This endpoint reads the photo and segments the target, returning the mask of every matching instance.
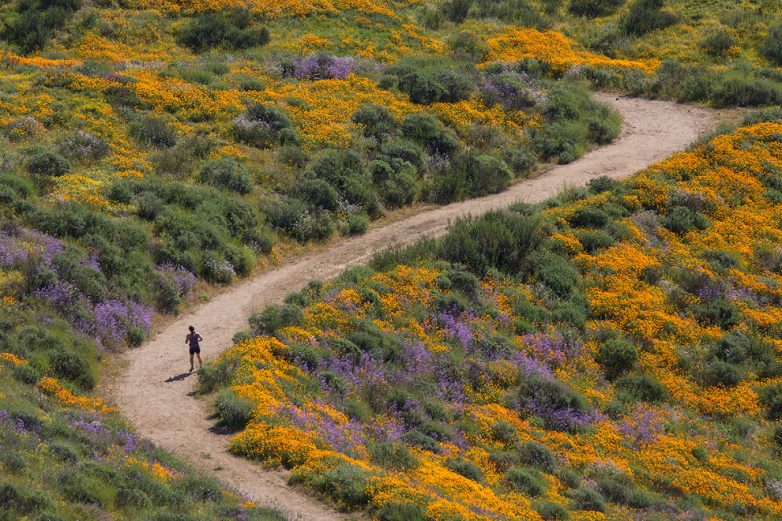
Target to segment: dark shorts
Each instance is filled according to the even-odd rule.
[[[192,355],[198,353],[200,354],[200,347],[190,347],[189,350],[190,355]]]

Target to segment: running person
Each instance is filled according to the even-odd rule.
[[[200,355],[200,341],[204,341],[200,334],[196,333],[193,326],[189,326],[190,333],[186,336],[185,343],[189,346],[190,362],[191,365],[190,370],[191,373],[194,369],[194,354],[197,359],[199,364],[199,368],[203,367],[202,366],[202,361]]]

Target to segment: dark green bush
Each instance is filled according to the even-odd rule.
[[[369,217],[362,213],[349,213],[345,220],[346,226],[346,235],[359,235],[365,233],[369,225]]]
[[[534,467],[547,473],[552,473],[557,465],[557,460],[553,453],[544,445],[533,441],[526,441],[519,448],[519,453],[520,461],[525,464]]]
[[[689,208],[682,206],[676,206],[666,214],[663,220],[663,225],[671,231],[677,234],[682,235],[694,229],[704,229],[708,227],[710,223],[704,215]]]
[[[762,50],[764,55],[774,64],[778,66],[782,66],[782,23],[778,23],[770,27]]]
[[[782,102],[782,89],[777,82],[765,79],[748,76],[731,74],[723,78],[715,85],[712,99],[715,106],[720,107],[730,107],[734,106],[749,107],[778,104]]]
[[[489,212],[480,218],[473,220],[458,220],[452,228],[450,233],[442,240],[440,251],[443,258],[452,262],[462,264],[481,275],[494,268],[502,272],[512,274],[523,270],[528,263],[527,258],[538,246],[542,240],[539,224],[535,219],[505,212]]]
[[[508,470],[504,479],[505,484],[513,491],[522,493],[528,496],[535,497],[543,495],[545,490],[542,480],[537,477],[534,473],[524,469],[515,467]]]
[[[600,249],[612,246],[616,241],[606,230],[579,230],[576,234],[583,247],[586,252],[592,253]]]
[[[664,29],[673,25],[677,22],[677,17],[673,14],[662,10],[664,4],[664,0],[635,0],[628,12],[622,21],[622,27],[626,34],[637,36],[641,36],[655,30]]]
[[[198,177],[199,181],[219,188],[223,188],[243,194],[249,193],[253,187],[253,182],[245,166],[230,158],[224,158],[205,162],[201,169]]]
[[[375,514],[379,521],[426,521],[425,507],[411,503],[385,503]]]
[[[276,144],[289,145],[296,144],[298,139],[289,119],[282,111],[274,106],[256,104],[248,107],[247,111],[234,120],[232,129],[235,138],[243,143],[260,148],[268,148]]]
[[[335,211],[339,208],[340,201],[338,191],[324,180],[316,178],[305,178],[297,183],[292,192],[293,196],[320,210]]]
[[[448,39],[448,45],[454,58],[460,60],[470,61],[475,63],[484,62],[489,54],[489,48],[487,43],[481,38],[471,33],[462,31],[455,34]]]
[[[164,120],[158,117],[149,115],[142,115],[130,123],[130,133],[141,145],[157,148],[166,148],[174,146],[177,138],[175,130]]]
[[[577,428],[579,424],[578,417],[589,411],[589,405],[585,398],[579,393],[566,384],[558,380],[532,375],[520,377],[519,394],[519,404],[523,409],[533,412],[542,418],[550,429],[572,430]],[[574,416],[574,419],[567,416]]]
[[[144,491],[132,488],[119,488],[115,498],[116,505],[121,508],[136,509],[145,509],[153,506],[152,500],[150,498]]]
[[[419,462],[411,453],[405,445],[392,442],[376,442],[369,445],[368,448],[373,462],[384,467],[403,471],[412,469],[417,467]]]
[[[49,177],[58,177],[67,174],[71,168],[70,162],[60,154],[41,148],[33,149],[26,161],[26,168],[29,173]]]
[[[271,335],[281,328],[291,326],[300,325],[304,317],[301,308],[294,305],[285,304],[281,305],[274,305],[266,307],[263,311],[256,313],[251,316],[249,321],[255,333],[259,335]]]
[[[237,396],[232,389],[224,389],[216,395],[215,405],[221,424],[229,429],[238,430],[243,429],[252,418],[253,407],[253,403],[249,400]]]
[[[590,18],[604,17],[614,13],[619,7],[623,6],[626,0],[570,0],[568,10],[573,14],[577,16],[582,16]]]
[[[388,75],[394,78],[398,89],[408,95],[411,102],[418,104],[428,104],[436,102],[457,102],[468,98],[474,89],[475,75],[474,69],[460,65],[431,60],[421,60],[417,59],[397,64],[387,70]]]
[[[269,43],[270,37],[268,30],[262,27],[249,27],[251,16],[247,11],[238,10],[231,12],[218,12],[201,14],[191,19],[182,28],[177,36],[177,42],[197,53],[221,46],[236,49],[244,49]]]
[[[741,319],[741,313],[738,307],[733,302],[723,299],[716,299],[716,300],[703,304],[697,308],[697,312],[705,321],[719,326],[723,329],[727,330],[738,324]]]
[[[609,380],[614,380],[633,368],[636,362],[638,355],[637,350],[633,344],[626,340],[625,339],[610,339],[600,344],[596,358],[596,360],[603,368]]]
[[[460,475],[477,482],[482,482],[483,478],[483,474],[478,466],[468,460],[462,459],[452,459],[447,462],[447,468]]]
[[[588,206],[577,210],[576,210],[568,220],[572,226],[582,227],[601,228],[607,225],[612,220],[608,213],[601,209],[593,206]]]
[[[430,436],[427,435],[418,430],[411,430],[402,435],[402,441],[416,447],[438,454],[442,453],[442,449],[436,440]]]
[[[313,478],[312,485],[318,492],[326,495],[336,501],[343,509],[352,510],[365,506],[370,498],[368,491],[369,487],[369,473],[356,466],[345,464],[339,464],[324,473]]]
[[[95,375],[88,361],[83,356],[63,350],[49,351],[49,357],[52,373],[57,376],[67,379],[86,389],[90,389],[94,388],[96,381]]]
[[[721,28],[718,28],[708,33],[701,43],[701,46],[705,52],[713,56],[718,57],[724,56],[733,45],[737,42],[733,33]]]
[[[604,499],[600,493],[590,489],[578,489],[573,491],[571,497],[573,501],[573,508],[577,510],[605,512],[605,506]]]
[[[659,402],[666,398],[667,392],[664,386],[654,377],[645,373],[637,374],[626,375],[616,380],[615,384],[618,389],[626,393],[633,400],[649,402]]]
[[[729,387],[737,385],[741,380],[740,370],[732,364],[721,360],[713,360],[706,365],[702,377],[704,384],[710,386],[725,386]]]
[[[766,414],[769,419],[774,421],[782,419],[782,384],[771,384],[761,389],[759,393],[762,405],[766,408]]]
[[[532,260],[534,265],[533,272],[536,278],[561,298],[566,298],[572,294],[577,287],[579,279],[579,275],[576,269],[569,261],[562,257],[551,252],[543,252],[534,256]]]
[[[474,0],[448,0],[442,4],[441,9],[447,19],[458,24],[462,23],[466,19]]]
[[[22,0],[17,2],[15,7],[16,15],[7,22],[2,33],[2,38],[19,47],[22,52],[26,54],[43,48],[56,31],[61,29],[69,22],[73,15],[81,6],[80,0]]]
[[[363,126],[363,132],[364,136],[373,138],[378,141],[382,141],[393,134],[398,124],[386,107],[375,105],[362,105],[353,115],[351,119],[353,122]]]
[[[16,519],[22,519],[29,515],[52,505],[52,501],[42,493],[34,490],[30,490],[0,480],[0,514],[7,513],[12,515],[4,519],[15,519],[11,516],[17,515]]]
[[[449,156],[453,155],[459,148],[460,144],[458,139],[453,131],[447,128],[434,116],[424,113],[413,113],[408,115],[402,120],[401,130],[402,134],[407,138],[427,147],[430,153],[435,154]]]
[[[535,508],[544,521],[564,521],[570,519],[567,510],[562,506],[555,503],[547,502],[541,502],[536,504],[535,503]]]

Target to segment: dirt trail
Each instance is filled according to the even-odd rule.
[[[142,347],[127,353],[127,368],[112,392],[120,409],[136,427],[140,434],[197,466],[208,470],[257,502],[278,507],[295,519],[308,520],[350,519],[286,484],[287,472],[268,471],[247,460],[226,453],[227,437],[213,433],[204,401],[191,397],[197,377],[187,374],[188,365],[184,338],[188,324],[194,324],[205,339],[203,344],[205,361],[214,358],[231,345],[231,337],[236,331],[246,328],[248,315],[266,305],[282,301],[285,295],[298,289],[312,279],[328,280],[348,267],[367,261],[373,253],[395,243],[407,244],[424,235],[435,236],[445,232],[449,223],[464,214],[478,215],[489,210],[503,208],[517,201],[537,202],[554,195],[565,186],[582,185],[592,178],[605,175],[615,178],[625,177],[687,146],[704,132],[714,127],[719,114],[710,110],[671,103],[601,95],[603,100],[615,106],[625,119],[621,135],[614,143],[591,152],[572,164],[554,167],[541,177],[516,184],[506,192],[422,212],[413,216],[370,229],[365,235],[341,241],[313,252],[299,260],[246,280],[170,324]]]

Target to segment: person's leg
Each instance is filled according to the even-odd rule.
[[[199,368],[202,368],[202,361],[200,356],[200,352],[197,352],[196,355],[198,360],[199,366]]]
[[[194,355],[191,351],[190,356],[190,371],[193,371],[194,367]]]

